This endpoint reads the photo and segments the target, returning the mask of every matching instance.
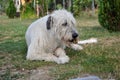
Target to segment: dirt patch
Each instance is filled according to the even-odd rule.
[[[10,68],[12,67],[7,68],[5,67],[7,69],[2,69],[0,72],[0,80],[8,79],[8,78],[12,80],[54,80],[54,76],[53,78],[50,72],[50,69],[54,67],[43,67],[35,69],[29,70],[24,69],[24,68],[19,70],[15,69]]]
[[[28,76],[26,80],[54,80],[52,76],[50,74],[50,67],[43,67],[45,68],[40,68],[33,70],[31,70],[29,75]]]

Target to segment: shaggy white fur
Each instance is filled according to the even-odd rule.
[[[66,54],[65,50],[64,50],[66,46],[69,47],[70,47],[76,50],[80,50],[83,48],[79,45],[74,43],[76,39],[77,41],[78,33],[75,27],[76,22],[73,16],[70,12],[68,12],[65,10],[58,10],[56,11],[55,11],[51,14],[41,18],[31,24],[27,30],[25,36],[28,48],[27,54],[26,58],[29,60],[40,60],[51,61],[55,62],[59,64],[63,64],[69,62],[69,58]]]

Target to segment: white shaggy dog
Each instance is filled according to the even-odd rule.
[[[51,14],[41,18],[31,24],[28,29],[25,36],[28,48],[27,54],[26,58],[29,60],[40,60],[51,61],[55,62],[59,64],[63,64],[67,62],[69,62],[69,58],[66,54],[65,50],[64,50],[66,46],[69,47],[70,47],[76,50],[80,50],[83,48],[80,45],[76,44],[75,44],[78,37],[78,33],[75,27],[76,22],[73,16],[70,12],[68,12],[65,10],[58,10],[51,13]]]

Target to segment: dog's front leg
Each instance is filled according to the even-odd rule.
[[[83,48],[83,47],[77,44],[70,44],[70,47],[75,50],[82,50]]]
[[[69,62],[69,58],[66,54],[64,49],[60,48],[58,48],[55,50],[55,54],[53,55],[57,56],[61,63],[62,64]]]

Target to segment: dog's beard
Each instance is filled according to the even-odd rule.
[[[78,38],[75,38],[68,41],[69,42],[76,44],[78,43]]]
[[[77,44],[78,42],[78,38],[70,39],[66,39],[62,38],[62,40],[65,44],[69,46],[71,44]]]

